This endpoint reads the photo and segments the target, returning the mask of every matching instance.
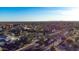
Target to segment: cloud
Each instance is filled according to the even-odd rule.
[[[54,18],[58,20],[67,21],[79,21],[79,8],[70,8],[72,9],[68,10],[59,11],[59,15],[55,16]]]

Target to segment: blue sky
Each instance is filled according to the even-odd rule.
[[[67,12],[69,13],[71,11],[72,8],[69,8],[69,7],[67,8],[67,7],[0,7],[0,21],[53,21],[53,20],[63,20],[64,19],[63,17],[67,16]],[[65,13],[66,15],[62,14]],[[65,12],[66,12],[66,13]],[[63,16],[64,15],[64,16]],[[62,16],[63,16],[63,17]],[[71,18],[72,18],[72,17]]]

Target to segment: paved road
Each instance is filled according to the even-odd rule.
[[[24,45],[22,48],[15,50],[18,51],[23,51],[30,48],[31,47],[39,40],[34,40],[32,43]]]

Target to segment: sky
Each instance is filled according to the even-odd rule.
[[[0,21],[75,21],[79,20],[79,8],[63,7],[0,7]]]

